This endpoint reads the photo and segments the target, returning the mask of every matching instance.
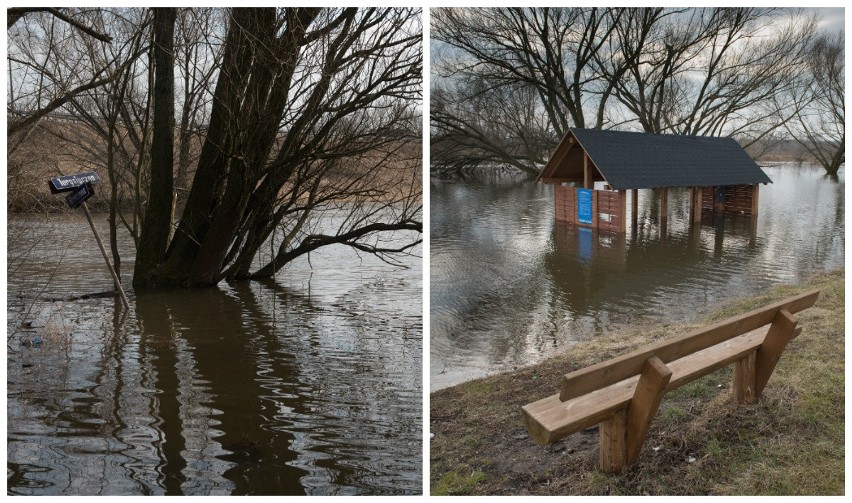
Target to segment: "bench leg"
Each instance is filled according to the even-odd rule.
[[[651,421],[656,413],[672,375],[672,372],[658,357],[654,356],[645,361],[639,381],[628,409],[627,426],[627,464],[633,464],[638,457]]]
[[[650,358],[644,363],[642,373],[630,404],[626,409],[622,409],[600,423],[600,469],[606,473],[618,473],[626,466],[634,463],[638,457],[650,424],[658,408],[672,374],[671,370],[656,356]]]
[[[600,456],[600,470],[610,474],[619,473],[626,464],[627,442],[627,409],[621,409],[614,414],[600,423],[599,432]]]
[[[785,309],[777,313],[763,342],[756,355],[756,376],[755,380],[756,394],[758,398],[766,385],[789,340],[793,337],[797,323],[797,319]]]
[[[757,398],[755,379],[756,379],[756,351],[752,351],[744,358],[735,362],[733,370],[733,390],[737,403],[752,404],[756,402]]]

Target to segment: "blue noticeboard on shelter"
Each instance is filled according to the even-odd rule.
[[[577,189],[577,210],[578,222],[582,224],[592,224],[592,218],[593,214],[592,209],[592,189]]]

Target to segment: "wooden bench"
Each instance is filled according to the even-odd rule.
[[[801,331],[793,314],[812,306],[821,292],[814,290],[720,322],[673,339],[661,341],[616,358],[566,374],[562,381],[561,392],[522,407],[525,423],[532,438],[538,445],[545,445],[599,423],[600,469],[608,473],[616,473],[637,460],[647,431],[665,393],[730,364],[734,365],[733,388],[738,403],[753,403],[757,401],[788,342]]]

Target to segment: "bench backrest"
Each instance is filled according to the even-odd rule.
[[[794,313],[813,306],[819,294],[819,290],[814,290],[720,322],[676,338],[658,342],[622,356],[566,374],[563,378],[559,399],[565,401],[618,382],[641,373],[645,361],[654,355],[666,363],[710,347],[759,328],[772,322],[779,311],[783,310]]]

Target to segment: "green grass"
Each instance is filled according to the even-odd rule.
[[[438,495],[469,494],[474,491],[476,485],[483,481],[485,477],[484,473],[480,471],[474,471],[464,475],[454,472],[444,473],[434,490],[433,494]]]

